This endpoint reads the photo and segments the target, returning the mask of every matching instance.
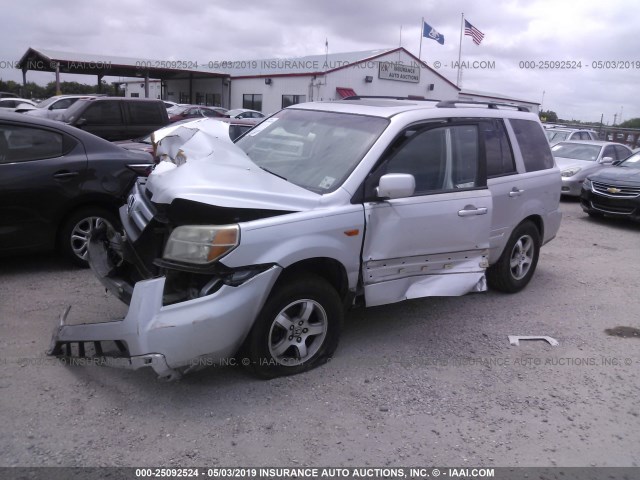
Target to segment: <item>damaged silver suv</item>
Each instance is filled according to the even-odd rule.
[[[98,357],[107,364],[130,368],[151,367],[161,377],[170,379],[205,365],[224,364],[235,358],[266,378],[303,372],[324,363],[337,348],[345,309],[355,304],[373,306],[430,296],[457,296],[492,288],[505,292],[520,292],[530,281],[536,268],[541,246],[553,239],[560,226],[559,204],[561,179],[537,116],[513,106],[355,97],[344,101],[300,104],[284,109],[244,135],[234,144],[210,136],[194,137],[176,153],[183,160],[156,170],[145,183],[136,184],[120,214],[125,234],[105,229],[93,235],[89,247],[91,267],[107,289],[130,306],[122,321],[92,324],[67,325],[65,312],[51,342],[50,355]]]

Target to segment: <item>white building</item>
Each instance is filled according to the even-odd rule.
[[[131,80],[120,82],[120,85],[124,86],[125,97],[136,97],[145,98],[145,84],[144,80]],[[161,80],[149,80],[149,98],[158,99],[162,99]]]
[[[219,68],[219,71],[230,74],[230,83],[228,105],[232,108],[251,108],[269,114],[289,105],[310,101],[332,101],[355,95],[416,97],[428,99],[457,100],[459,90],[455,85],[402,47],[391,49],[309,56],[296,58],[243,61],[236,62],[231,68]],[[167,91],[175,89],[173,81],[167,79]]]

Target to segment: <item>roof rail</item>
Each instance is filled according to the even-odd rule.
[[[380,99],[403,100],[414,100],[423,101],[442,102],[438,99],[427,99],[423,97],[417,96],[408,96],[404,97],[400,96],[386,96],[364,95],[352,95],[354,96],[349,96],[342,99],[343,100],[350,100],[373,99]]]
[[[456,108],[457,104],[484,105],[485,105],[490,109],[498,109],[498,107],[506,107],[515,108],[519,111],[526,112],[530,112],[529,108],[524,106],[505,103],[478,101],[454,100],[446,100],[438,103],[435,107],[442,108]]]

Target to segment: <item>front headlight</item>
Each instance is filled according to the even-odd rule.
[[[582,168],[575,167],[574,168],[570,168],[562,171],[561,174],[562,177],[571,177],[578,173],[581,169]]]
[[[590,181],[587,177],[583,182],[582,187],[587,190],[591,190],[592,186],[591,179]]]
[[[180,226],[173,230],[165,247],[163,257],[164,259],[196,264],[208,264],[222,257],[234,249],[239,243],[240,230],[238,225],[227,225],[225,226]]]

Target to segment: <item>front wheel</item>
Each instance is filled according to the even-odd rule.
[[[343,305],[337,292],[324,278],[314,275],[306,275],[301,278],[292,278],[277,287],[267,301],[258,317],[245,345],[246,354],[250,360],[249,364],[254,373],[261,378],[269,378],[300,373],[314,368],[326,362],[334,352],[337,347],[343,321]]]
[[[487,270],[487,278],[489,286],[493,289],[507,293],[515,293],[526,287],[535,272],[539,256],[540,246],[540,233],[534,224],[528,220],[517,226],[511,236],[499,260]]]

